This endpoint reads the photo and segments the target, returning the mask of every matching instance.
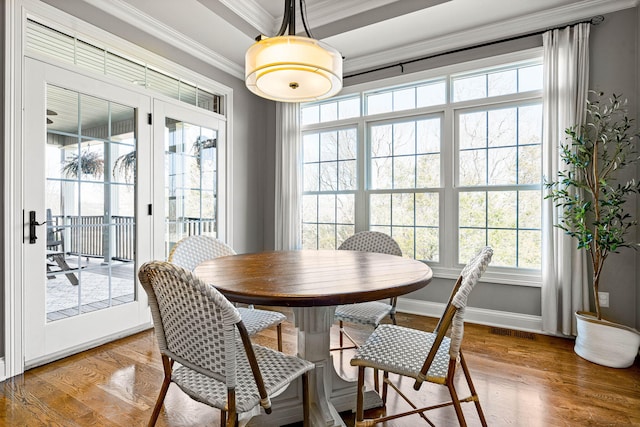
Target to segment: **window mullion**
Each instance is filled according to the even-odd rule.
[[[445,236],[457,236],[458,216],[458,208],[456,182],[457,182],[456,175],[458,170],[456,150],[457,145],[455,115],[453,108],[447,107],[444,111],[442,123],[441,166],[441,180],[442,190],[440,194],[440,212],[455,212],[455,215],[440,215],[440,244],[441,262],[443,266],[451,267],[456,264],[455,255],[458,251],[458,239],[446,239]]]
[[[370,172],[367,166],[369,157],[369,138],[364,119],[358,121],[357,135],[358,133],[357,156],[357,188],[355,198],[355,232],[367,230],[369,227],[369,215],[367,215],[369,208],[368,185]]]

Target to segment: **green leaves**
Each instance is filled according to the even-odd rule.
[[[566,129],[567,143],[561,147],[560,158],[566,166],[566,170],[560,171],[556,180],[544,184],[549,191],[545,198],[550,199],[563,210],[563,216],[558,227],[577,240],[578,248],[588,250],[592,260],[594,275],[594,289],[597,294],[598,282],[603,265],[609,253],[616,252],[621,248],[626,247],[637,249],[640,245],[626,241],[626,234],[638,223],[625,210],[625,204],[632,193],[640,194],[640,182],[633,180],[617,182],[617,174],[627,166],[635,164],[640,158],[636,150],[636,141],[640,134],[631,132],[633,119],[628,116],[626,109],[627,100],[615,94],[605,100],[602,93],[590,92],[597,95],[594,100],[587,101],[585,123]],[[596,310],[600,318],[599,304],[596,294]]]
[[[84,150],[79,154],[73,154],[65,163],[61,171],[63,175],[68,178],[76,178],[80,176],[80,174],[89,175],[99,178],[102,176],[104,168],[104,161],[99,153],[94,151]]]

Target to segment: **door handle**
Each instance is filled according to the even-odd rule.
[[[36,230],[36,226],[39,226],[44,225],[51,222],[52,221],[44,221],[40,223],[37,222],[36,217],[36,212],[34,211],[29,211],[29,243],[31,244],[35,244],[37,239]]]

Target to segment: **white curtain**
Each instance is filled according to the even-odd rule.
[[[588,94],[589,64],[588,44],[590,25],[586,23],[562,29],[551,30],[543,34],[544,56],[544,87],[543,102],[544,106],[543,153],[543,176],[546,181],[556,180],[558,171],[566,167],[559,156],[561,146],[566,143],[565,129],[585,121],[585,102]],[[555,207],[552,199],[544,199],[542,211],[542,327],[544,331],[555,334],[576,335],[574,312],[588,308],[587,263],[585,251],[577,249],[577,242],[555,226],[562,216],[562,209]]]
[[[275,174],[275,250],[292,250],[301,248],[301,220],[300,216],[302,191],[301,174],[301,149],[299,107],[299,103],[282,103],[278,102],[276,108],[276,151]]]

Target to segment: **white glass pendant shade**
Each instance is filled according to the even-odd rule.
[[[328,98],[337,94],[342,88],[342,58],[338,51],[323,43],[311,38],[289,35],[266,38],[257,42],[248,49],[245,56],[245,79],[247,88],[258,96],[282,102],[304,102]]]

